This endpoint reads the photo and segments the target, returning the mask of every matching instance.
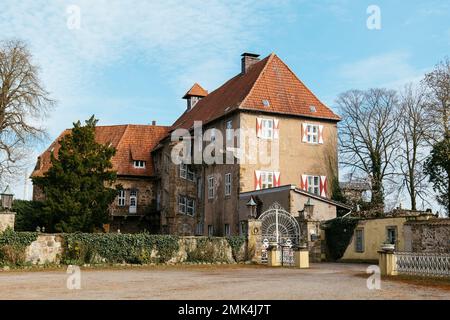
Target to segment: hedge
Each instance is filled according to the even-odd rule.
[[[169,235],[151,235],[146,233],[136,234],[119,234],[111,233],[105,234],[74,233],[70,234],[63,234],[64,244],[64,253],[61,261],[66,264],[117,263],[123,263],[144,264],[152,262],[159,263],[164,263],[171,259],[174,254],[179,248],[178,237]],[[151,256],[153,249],[158,250],[158,257]]]

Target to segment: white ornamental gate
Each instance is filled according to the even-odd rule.
[[[293,246],[298,246],[300,238],[300,228],[296,219],[276,202],[270,208],[259,216],[259,220],[261,221],[262,243],[261,263],[267,263],[267,250],[270,244],[276,244],[281,247],[281,260],[282,265],[293,265],[294,261],[293,256]]]

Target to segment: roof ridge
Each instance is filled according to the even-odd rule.
[[[325,104],[310,90],[308,86],[305,85],[305,84],[296,74],[283,60],[279,58],[279,60],[287,69],[304,87],[312,96],[316,99],[325,107],[331,111],[334,115],[340,119],[342,118],[338,115],[330,108]]]
[[[270,55],[261,60],[262,61],[266,59],[268,59],[267,60],[263,68],[260,72],[257,78],[253,83],[249,91],[245,97],[238,106],[237,109],[241,109],[241,108],[247,100],[248,97],[250,96],[256,85],[262,76],[262,75],[265,71],[267,67],[272,60],[275,55],[276,54],[272,52]]]

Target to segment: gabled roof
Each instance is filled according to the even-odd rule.
[[[205,124],[237,109],[268,112],[330,120],[339,121],[340,117],[318,99],[289,68],[279,57],[273,53],[250,67],[246,73],[241,73],[237,75],[199,101],[193,109],[185,111],[172,125],[171,130],[178,128],[191,128],[194,121],[201,121]],[[269,106],[264,106],[263,100],[269,101]],[[315,112],[311,110],[311,106],[315,106]]]
[[[112,159],[113,169],[116,170],[118,175],[145,176],[152,176],[154,172],[152,157],[150,152],[168,132],[169,127],[165,126],[147,125],[129,125],[101,126],[96,126],[95,138],[97,142],[107,145],[110,144],[116,148],[116,154]],[[56,157],[60,147],[59,140],[72,131],[66,128],[60,135],[40,156],[35,169],[31,176],[41,176],[51,167],[50,156],[52,151]],[[133,160],[139,160],[146,161],[146,169],[140,169],[134,168]]]
[[[195,83],[191,88],[183,97],[183,99],[186,99],[191,96],[204,97],[208,95],[208,92],[204,89],[197,83]]]

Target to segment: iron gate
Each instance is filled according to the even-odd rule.
[[[280,246],[281,252],[280,261],[282,265],[293,265],[294,261],[293,252],[293,246],[297,246],[299,244],[300,236],[300,228],[296,219],[287,211],[276,202],[267,210],[260,215],[259,220],[261,220],[262,228],[262,242],[261,263],[267,263],[267,250],[271,244],[276,244]]]

